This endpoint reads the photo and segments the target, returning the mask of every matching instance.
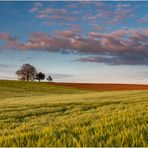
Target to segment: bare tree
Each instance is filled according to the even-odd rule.
[[[35,67],[29,64],[26,64],[22,65],[22,66],[17,72],[16,70],[16,75],[18,75],[18,77],[20,80],[24,80],[29,81],[30,80],[34,80],[37,72]]]
[[[45,74],[41,72],[40,72],[36,74],[36,78],[35,79],[39,81],[40,83],[40,81],[45,79]]]
[[[45,79],[48,80],[50,82],[54,81],[53,80],[51,76],[49,76]]]

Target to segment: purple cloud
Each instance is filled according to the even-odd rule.
[[[79,61],[86,62],[86,61],[91,62],[97,62],[111,64],[122,64],[135,65],[139,64],[146,65],[148,64],[147,55],[148,57],[148,29],[121,29],[108,33],[102,33],[90,32],[85,36],[81,34],[83,33],[77,30],[68,30],[57,32],[53,35],[50,35],[46,33],[39,32],[31,33],[29,37],[28,41],[24,42],[24,43],[19,41],[18,39],[12,37],[7,33],[2,33],[0,34],[0,38],[1,40],[5,40],[7,44],[7,48],[11,49],[26,50],[44,50],[52,52],[60,52],[67,53],[71,52],[79,54],[88,55],[96,55],[92,57],[81,58],[77,60]],[[106,57],[100,57],[100,55],[104,56]]]

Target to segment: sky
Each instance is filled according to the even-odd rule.
[[[0,79],[17,79],[15,72],[24,64],[28,63],[36,67],[37,71],[43,72],[47,75],[51,75],[55,82],[73,82],[96,83],[135,83],[144,84],[148,83],[148,1],[98,1],[48,1],[44,2],[36,1],[31,2],[27,1],[21,2],[1,1],[0,4]]]

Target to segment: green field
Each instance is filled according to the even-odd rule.
[[[79,147],[110,146],[129,146],[148,147],[148,91],[109,91],[99,92],[87,91],[50,85],[47,83],[30,82],[8,81],[1,81],[0,82],[0,147],[17,146],[21,147],[26,146],[60,146]]]

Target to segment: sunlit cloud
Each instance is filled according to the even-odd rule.
[[[83,36],[81,35],[81,31],[75,30],[67,30],[58,32],[57,31],[55,35],[50,35],[46,33],[41,32],[37,32],[31,33],[30,34],[28,41],[24,43],[17,40],[12,37],[7,33],[1,33],[0,36],[1,39],[6,41],[8,49],[27,50],[34,50],[54,52],[70,53],[85,54],[95,55],[95,57],[93,57],[83,58],[78,61],[87,62],[85,61],[92,62],[101,62],[109,64],[125,64],[134,65],[142,64],[147,65],[148,63],[147,57],[148,55],[148,29],[141,29],[137,30],[133,29],[120,29],[109,33],[103,33],[89,32],[87,36]],[[106,55],[113,56],[110,58],[104,58],[96,57],[96,55]]]

